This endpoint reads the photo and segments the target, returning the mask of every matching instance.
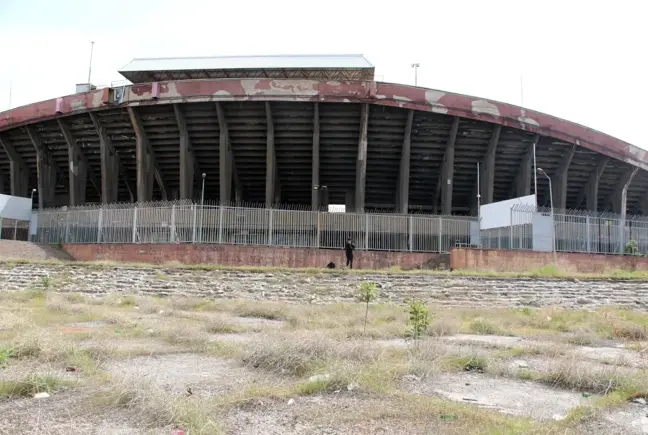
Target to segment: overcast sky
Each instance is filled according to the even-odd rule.
[[[515,104],[521,104],[520,76],[523,76],[523,106],[580,123],[648,149],[648,129],[645,122],[648,99],[648,63],[646,59],[648,3],[637,0],[558,0],[471,0],[371,1],[331,0],[316,2],[279,0],[213,1],[185,0],[113,0],[109,1],[71,0],[0,0],[0,111],[9,109],[9,89],[12,88],[11,107],[73,93],[76,84],[87,81],[90,41],[95,41],[92,82],[100,86],[123,79],[116,71],[135,57],[157,57],[266,54],[363,53],[376,67],[377,80],[414,84],[413,62],[420,63],[419,82],[421,86],[483,97]]]

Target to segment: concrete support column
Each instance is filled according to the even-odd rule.
[[[312,159],[312,178],[311,195],[312,193],[311,202],[313,211],[318,211],[320,206],[320,193],[321,189],[320,182],[320,134],[319,111],[319,103],[315,102],[314,104],[313,127]]]
[[[86,198],[88,171],[89,171],[87,161],[79,145],[73,136],[72,132],[62,119],[58,119],[57,122],[67,145],[68,155],[69,191],[69,205],[74,206],[84,205]]]
[[[231,201],[232,179],[232,158],[229,143],[229,138],[227,121],[221,103],[216,102],[220,134],[219,135],[219,169],[220,203],[227,206]]]
[[[564,156],[552,182],[554,183],[553,191],[554,199],[553,197],[554,208],[559,209],[566,209],[567,188],[568,174],[568,170],[576,150],[576,145],[572,145]]]
[[[272,208],[274,204],[280,203],[280,191],[281,191],[278,172],[275,143],[274,124],[272,114],[272,110],[270,102],[265,102],[267,131],[266,154],[266,189],[265,196],[266,208]]]
[[[586,206],[587,210],[593,211],[597,211],[598,201],[598,192],[600,179],[610,159],[604,158],[599,163],[592,174],[590,175],[586,189],[585,198],[586,196]],[[580,202],[579,204],[576,206],[580,206]]]
[[[10,187],[11,195],[15,196],[26,197],[30,196],[29,187],[29,173],[26,165],[20,155],[16,151],[6,136],[0,135],[0,144],[9,158],[10,164]]]
[[[362,104],[361,107],[360,123],[357,158],[356,165],[355,206],[355,211],[359,213],[364,212],[365,200],[366,172],[367,164],[368,130],[369,104]]]
[[[459,126],[459,117],[454,117],[453,123],[450,131],[450,135],[447,143],[441,174],[441,179],[436,191],[441,190],[441,210],[443,215],[450,215],[452,211],[453,180],[454,168],[455,142]]]
[[[137,187],[137,202],[151,202],[153,198],[154,168],[152,151],[140,117],[134,108],[128,107],[128,113],[135,133],[136,141]]]
[[[620,214],[625,218],[627,206],[627,193],[628,189],[639,169],[640,168],[634,168],[625,172],[619,180],[614,192],[609,199],[612,205],[612,209],[614,213]]]
[[[495,157],[501,131],[501,125],[495,125],[491,136],[486,154],[482,162],[482,169],[480,172],[481,204],[483,205],[488,204],[493,202],[495,167]]]
[[[36,152],[38,180],[38,197],[39,209],[55,206],[55,194],[57,166],[51,155],[49,148],[43,142],[39,134],[34,127],[26,127],[28,135]]]
[[[539,135],[535,135],[532,142],[529,145],[522,159],[515,186],[515,196],[520,197],[530,195],[530,187],[533,171],[533,157],[534,143],[536,147],[539,142]]]
[[[184,114],[179,104],[173,104],[174,111],[179,133],[180,171],[180,176],[179,185],[180,183],[179,195],[180,199],[193,199],[194,180],[195,174],[194,170],[195,166],[195,161],[191,146],[190,137],[188,131]]]
[[[91,118],[98,135],[100,143],[101,169],[101,200],[104,204],[117,202],[118,198],[118,178],[120,169],[119,158],[113,145],[109,135],[96,114],[90,111]],[[130,188],[131,199],[133,199],[134,193]]]
[[[397,196],[398,212],[404,214],[408,213],[409,207],[409,189],[410,167],[411,145],[411,136],[413,121],[414,111],[410,109],[408,112],[404,135],[399,172],[399,185],[397,191]]]

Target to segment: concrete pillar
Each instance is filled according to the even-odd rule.
[[[585,195],[586,199],[586,206],[587,210],[593,211],[597,211],[598,201],[598,192],[600,179],[610,159],[604,158],[599,163],[589,178],[588,183],[585,189],[586,191]],[[580,208],[580,203],[576,206]]]
[[[274,125],[272,114],[271,102],[265,101],[267,131],[266,152],[266,187],[265,198],[266,208],[272,208],[273,204],[276,204],[280,202],[280,186],[276,155]]]
[[[39,134],[34,127],[25,127],[36,153],[38,181],[38,202],[39,209],[55,206],[55,194],[57,166],[51,155],[49,148],[43,142]]]
[[[220,203],[227,206],[231,201],[232,177],[232,158],[229,143],[228,127],[225,113],[220,102],[215,103],[217,110],[220,134],[219,137],[219,174],[220,196]]]
[[[173,104],[177,126],[179,131],[180,175],[179,185],[180,183],[179,195],[180,199],[193,199],[194,180],[195,174],[194,170],[195,166],[195,161],[191,147],[190,138],[188,131],[184,114],[179,104]]]
[[[26,197],[30,196],[29,187],[29,172],[21,156],[17,153],[7,137],[0,134],[0,145],[5,151],[10,161],[10,189],[11,195],[15,196]]]
[[[481,204],[483,205],[488,204],[493,202],[495,167],[495,157],[501,131],[501,125],[495,125],[489,143],[486,154],[482,162],[480,173]]]
[[[553,184],[553,191],[554,199],[553,197],[554,208],[559,209],[566,209],[567,190],[568,174],[568,170],[576,150],[576,145],[572,145],[567,151],[563,157],[561,163],[552,180]]]
[[[450,131],[450,135],[447,143],[441,175],[441,182],[439,186],[441,190],[441,209],[443,215],[450,215],[452,211],[453,177],[454,173],[454,165],[455,143],[459,125],[459,117],[454,117],[453,123]]]
[[[135,133],[136,141],[136,157],[137,179],[137,200],[139,203],[152,201],[153,197],[154,169],[152,153],[150,149],[150,145],[140,117],[134,108],[128,107],[128,113]]]
[[[399,172],[399,185],[397,191],[398,203],[398,212],[404,214],[408,213],[409,207],[409,189],[410,167],[411,145],[411,134],[413,122],[414,111],[410,109],[408,112],[404,135]]]
[[[529,145],[522,159],[515,186],[515,196],[520,197],[530,195],[530,187],[533,171],[533,157],[534,143],[536,147],[539,142],[539,135],[535,135],[532,141]]]
[[[0,194],[4,194],[5,192],[5,175],[4,173],[0,173]]]
[[[320,134],[319,111],[319,103],[315,102],[314,105],[313,128],[312,159],[312,178],[311,195],[312,193],[311,202],[313,211],[318,211],[320,204],[320,193],[321,189],[320,182]]]
[[[119,157],[106,130],[98,117],[95,113],[90,112],[90,116],[98,135],[100,143],[101,169],[101,201],[105,204],[117,202],[118,198],[118,185],[120,170]],[[135,193],[129,188],[131,195],[131,200]]]
[[[621,214],[624,217],[626,213],[627,205],[627,193],[628,189],[639,169],[640,168],[633,168],[625,172],[620,178],[616,188],[609,200],[610,203],[611,201],[613,213]]]
[[[69,205],[74,206],[83,205],[85,201],[87,186],[88,172],[87,161],[84,156],[80,147],[66,123],[62,119],[58,119],[57,122],[67,145],[68,155],[69,191]]]
[[[365,201],[366,173],[367,164],[368,130],[369,106],[368,104],[362,104],[361,107],[360,123],[356,169],[355,201],[355,211],[360,213],[364,211]]]

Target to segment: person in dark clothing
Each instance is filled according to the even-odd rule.
[[[351,270],[353,267],[353,252],[355,248],[355,246],[352,241],[350,237],[346,239],[344,250],[345,250],[346,260],[346,264]]]

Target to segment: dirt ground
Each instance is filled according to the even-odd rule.
[[[429,324],[418,339],[411,338],[410,307],[378,299],[370,303],[342,303],[318,304],[261,301],[253,299],[163,298],[146,296],[61,294],[36,290],[28,292],[0,292],[0,434],[170,434],[176,428],[191,434],[327,434],[637,434],[648,433],[648,406],[643,398],[647,391],[648,314],[610,307],[593,311],[527,307],[482,309],[428,307]]]

